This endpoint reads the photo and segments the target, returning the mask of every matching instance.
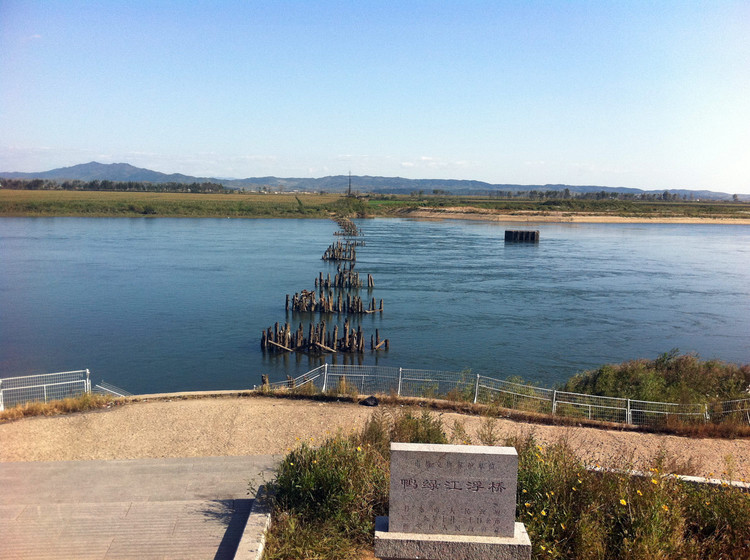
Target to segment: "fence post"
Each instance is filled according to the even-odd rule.
[[[478,399],[479,389],[480,380],[480,376],[481,375],[477,374],[476,379],[475,391],[474,398],[474,404],[476,404]]]
[[[403,368],[399,367],[398,386],[397,392],[397,396],[401,397],[402,383],[402,369]]]
[[[707,424],[710,420],[710,416],[707,403],[705,405],[704,403],[705,415],[705,421]]]
[[[2,385],[2,381],[0,378],[0,411],[3,411],[4,409],[3,396]]]
[[[44,395],[44,402],[47,403],[47,385],[45,384],[43,385]]]
[[[328,364],[326,362],[324,365],[324,374],[323,381],[322,392],[325,393],[327,389]]]
[[[556,414],[557,403],[556,398],[557,390],[555,390],[553,391],[552,402],[552,413],[553,415]]]
[[[91,392],[90,372],[88,368],[86,370],[86,377],[85,392],[90,394]]]
[[[631,401],[628,397],[627,401],[626,416],[626,423],[628,424],[632,424],[632,414],[631,405]]]

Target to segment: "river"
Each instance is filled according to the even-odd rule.
[[[384,300],[385,312],[355,319],[369,336],[377,328],[390,342],[390,350],[353,359],[358,363],[480,373],[501,378],[515,376],[550,387],[579,371],[639,357],[652,358],[673,348],[729,362],[750,363],[750,226],[647,224],[530,224],[541,232],[540,244],[504,244],[504,229],[521,229],[518,224],[374,219],[357,221],[367,245],[358,249],[357,271],[374,275],[375,289],[366,296]],[[313,288],[316,275],[336,268],[320,259],[338,226],[327,220],[281,220],[73,218],[1,218],[0,223],[0,377],[89,368],[95,381],[102,379],[136,393],[185,390],[246,388],[259,383],[262,372],[277,380],[300,374],[323,362],[305,355],[264,355],[260,348],[260,332],[275,322],[308,322],[310,317],[284,312],[284,295]]]

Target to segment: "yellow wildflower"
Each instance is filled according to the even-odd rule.
[[[546,516],[547,514],[545,510],[542,510],[541,513],[542,516]]]
[[[526,506],[524,507],[528,507],[526,508],[530,507],[530,503],[526,502],[524,505]]]
[[[640,496],[642,496],[643,495],[641,491],[642,490],[637,490],[637,494]]]
[[[658,483],[658,481],[656,479],[652,478],[651,480],[652,484],[657,485]]]
[[[565,530],[566,527],[565,526],[563,523],[560,523],[562,529]]]
[[[621,505],[626,506],[627,504],[626,500],[624,499],[620,499],[620,501]]]
[[[664,509],[664,511],[669,511],[669,507],[666,505],[662,505],[662,509]]]

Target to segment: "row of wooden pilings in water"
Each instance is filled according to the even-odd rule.
[[[348,261],[352,262],[356,261],[356,252],[355,247],[357,246],[357,242],[347,241],[344,242],[338,241],[327,248],[322,257],[322,260],[329,261]]]
[[[381,298],[378,308],[375,298],[372,298],[369,307],[365,308],[365,303],[361,297],[347,294],[345,300],[340,291],[336,300],[334,294],[330,289],[327,294],[321,290],[320,297],[317,297],[315,291],[310,291],[304,290],[300,293],[296,293],[290,298],[289,294],[286,295],[286,310],[291,310],[295,312],[312,312],[358,314],[369,314],[383,311],[384,307],[383,301]]]
[[[273,328],[269,327],[262,335],[260,347],[264,350],[273,350],[289,352],[326,352],[365,353],[365,336],[360,325],[356,330],[350,327],[348,318],[344,323],[343,336],[339,339],[339,328],[336,324],[332,331],[327,330],[325,321],[309,324],[308,335],[305,339],[303,326],[301,322],[296,332],[292,333],[289,323],[280,328],[279,323],[275,323]],[[389,349],[389,339],[381,339],[377,328],[370,340],[370,346],[372,350]]]
[[[322,289],[340,288],[344,289],[355,288],[359,288],[363,287],[363,282],[360,278],[358,273],[353,271],[353,267],[342,269],[339,264],[338,271],[331,282],[330,272],[325,279],[322,272],[319,273],[319,277],[315,279],[315,287]],[[367,274],[367,288],[371,290],[374,286],[374,281],[371,274]]]
[[[342,313],[351,314],[370,314],[383,311],[384,307],[382,298],[378,305],[375,298],[371,299],[369,307],[365,309],[365,301],[360,296],[349,294],[344,298],[342,290],[349,289],[358,289],[363,287],[363,281],[354,270],[356,259],[355,247],[365,245],[363,240],[347,240],[334,243],[325,252],[322,259],[329,261],[349,261],[338,265],[336,274],[332,282],[329,272],[325,279],[321,271],[315,281],[315,286],[320,292],[304,290],[291,297],[287,293],[285,310],[299,312]],[[309,324],[307,339],[304,335],[304,329],[302,323],[293,334],[287,322],[281,330],[278,323],[261,332],[261,350],[272,352],[289,352],[363,354],[365,350],[365,337],[361,325],[355,330],[351,327],[348,317],[344,324],[343,337],[339,338],[339,328],[336,324],[332,331],[327,331],[325,321]],[[335,234],[339,235],[361,235],[354,222],[346,218],[338,218],[337,222],[342,231]],[[373,351],[389,349],[389,339],[381,339],[377,328],[374,336],[370,335],[370,347]],[[367,289],[372,289],[375,284],[371,274],[367,274]],[[339,290],[338,297],[334,298],[334,288]]]
[[[341,231],[335,232],[334,235],[339,236],[345,236],[356,237],[360,234],[358,229],[356,225],[352,220],[348,218],[343,217],[341,218],[336,218],[335,220],[341,229]]]

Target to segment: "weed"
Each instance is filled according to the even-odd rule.
[[[429,411],[423,410],[420,415],[415,415],[411,410],[406,410],[396,416],[391,434],[391,441],[411,443],[426,443],[445,444],[449,442],[443,429],[441,417],[432,415]]]
[[[482,445],[493,446],[497,444],[500,438],[497,432],[497,419],[493,416],[488,415],[483,417],[480,423],[480,426],[477,432],[477,437]]]
[[[304,396],[314,396],[320,394],[320,391],[312,381],[308,381],[291,389],[290,392],[295,395]]]
[[[345,375],[340,375],[338,381],[335,387],[328,391],[329,393],[337,395],[348,396],[356,399],[359,395],[359,391],[355,384],[348,381]]]
[[[456,418],[451,429],[450,442],[454,444],[463,444],[468,445],[472,444],[472,440],[465,427],[464,421],[460,421]]]

